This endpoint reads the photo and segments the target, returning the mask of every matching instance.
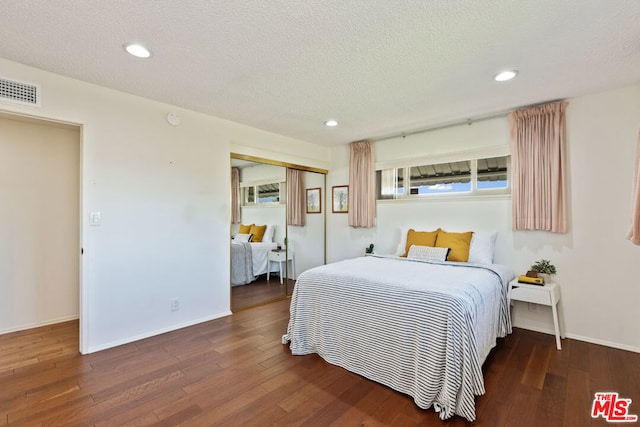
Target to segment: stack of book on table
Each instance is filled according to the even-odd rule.
[[[521,283],[537,285],[543,286],[544,284],[544,278],[540,277],[530,277],[525,275],[521,275],[519,276],[518,277],[518,282]]]

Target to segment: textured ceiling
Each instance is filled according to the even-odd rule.
[[[376,138],[504,112],[511,108],[622,87],[640,82],[640,0],[549,0],[527,1],[505,0],[396,0],[253,0],[247,1],[179,0],[3,0],[0,7],[0,57],[93,83],[205,113],[294,138],[331,146],[365,138]],[[151,59],[142,60],[127,55],[121,46],[128,41],[142,41],[154,51]],[[520,70],[519,78],[500,85],[491,79],[496,72],[512,68]],[[326,128],[322,122],[333,117],[341,123],[337,128]]]

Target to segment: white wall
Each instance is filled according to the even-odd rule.
[[[306,221],[305,226],[288,226],[288,241],[290,246],[294,251],[295,268],[296,278],[304,271],[317,266],[324,264],[325,249],[324,245],[325,239],[325,222],[326,208],[326,192],[324,186],[325,175],[313,172],[305,172],[305,185],[306,189],[315,188],[320,188],[321,194],[321,208],[322,212],[318,214],[306,214]],[[289,271],[289,278],[294,276]]]
[[[281,200],[281,204],[276,205],[269,204],[265,205],[256,204],[256,205],[241,206],[241,223],[246,224],[250,224],[263,225],[267,224],[275,226],[274,241],[282,243],[284,240],[286,224],[286,200]],[[240,175],[241,188],[245,184],[249,184],[253,185],[277,182],[282,183],[286,182],[286,168],[281,166],[255,163],[257,165],[242,168]],[[284,194],[286,194],[286,188],[283,188]],[[234,231],[238,226],[236,224]]]
[[[499,231],[498,261],[512,265],[516,273],[523,273],[536,259],[549,258],[558,268],[557,280],[561,287],[561,303],[566,331],[570,337],[640,352],[640,316],[636,308],[640,295],[635,269],[640,249],[624,239],[630,222],[630,200],[634,153],[640,124],[640,85],[569,100],[567,115],[568,169],[570,231],[565,234],[520,231],[511,233],[511,197],[498,196],[478,199],[456,199],[402,202],[384,201],[377,204],[377,226],[372,229],[355,229],[348,227],[346,215],[329,213],[328,260],[332,261],[361,255],[368,243],[374,243],[378,253],[394,251],[400,237],[400,230],[408,226],[430,229],[437,227],[460,231],[491,229]],[[509,146],[507,118],[454,127],[376,143],[376,161],[389,164],[394,161],[459,151],[476,150],[485,147]],[[518,304],[514,311],[515,325],[548,332],[553,330],[550,312],[547,307],[539,307],[536,312],[529,312],[526,304]],[[332,165],[328,186],[348,184],[349,147],[337,147],[332,152]]]
[[[230,314],[229,255],[230,193],[229,152],[233,151],[324,168],[328,167],[328,149],[179,108],[100,87],[0,59],[0,73],[3,77],[42,85],[42,108],[24,107],[0,101],[0,110],[82,124],[81,224],[85,254],[82,260],[81,311],[81,349],[85,352],[94,351],[224,315]],[[170,126],[164,118],[172,110],[183,118],[179,127]],[[102,212],[101,226],[88,226],[89,212]],[[172,298],[180,298],[180,311],[170,311]],[[294,155],[304,151],[305,157]]]
[[[0,333],[4,333],[79,318],[79,271],[80,243],[79,230],[80,156],[80,131],[78,127],[58,125],[46,122],[26,120],[16,117],[0,115],[0,296]]]
[[[254,166],[243,167],[240,174],[240,180],[241,184],[246,183],[261,183],[259,184],[274,182],[286,182],[286,168],[282,166],[267,164],[255,163]]]

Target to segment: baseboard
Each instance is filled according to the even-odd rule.
[[[68,321],[75,320],[79,319],[79,315],[73,315],[71,316],[67,316],[59,318],[47,320],[45,321],[27,324],[22,325],[6,329],[0,330],[0,335],[3,334],[11,333],[51,325]]]
[[[565,334],[565,338],[568,338],[589,343],[633,352],[640,353],[640,347],[632,346],[627,345],[589,337],[573,334]],[[555,336],[555,331],[550,329],[542,328],[526,325],[520,325],[513,325],[519,328],[533,331],[548,334]]]
[[[214,315],[175,325],[165,328],[129,337],[123,339],[110,342],[102,345],[89,347],[87,351],[82,354],[88,354],[104,350],[126,344],[176,330],[213,320],[231,315],[232,315],[232,311],[226,311]]]
[[[609,347],[619,349],[633,352],[640,353],[640,347],[632,346],[627,345],[589,337],[585,337],[580,335],[571,334],[567,334],[567,337],[573,339],[590,343]]]

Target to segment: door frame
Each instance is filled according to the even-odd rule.
[[[86,312],[88,296],[87,290],[85,287],[87,272],[88,271],[86,258],[83,253],[84,251],[84,214],[83,190],[84,164],[83,158],[84,152],[84,125],[78,122],[74,122],[58,118],[35,115],[10,110],[0,106],[0,117],[9,119],[16,118],[37,123],[48,123],[64,125],[78,128],[79,134],[79,142],[78,177],[79,181],[78,192],[79,220],[78,228],[79,227],[78,257],[79,278],[78,276],[79,290],[78,296],[79,342],[79,352],[83,354],[88,353],[89,344],[87,320],[88,316]]]

